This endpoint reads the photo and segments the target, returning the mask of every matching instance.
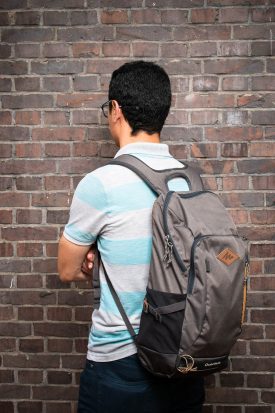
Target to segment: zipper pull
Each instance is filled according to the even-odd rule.
[[[167,268],[172,261],[173,247],[173,243],[169,241],[170,236],[168,235],[166,235],[164,241],[165,239],[165,249],[163,259],[164,263],[166,260],[166,266]]]

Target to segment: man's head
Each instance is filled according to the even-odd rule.
[[[130,135],[134,137],[141,131],[145,132],[149,135],[160,134],[171,105],[171,89],[169,77],[165,71],[159,66],[151,62],[139,61],[134,61],[123,65],[113,72],[109,87],[109,98],[110,102],[109,111],[109,117],[114,109],[121,110],[125,120],[131,129]]]

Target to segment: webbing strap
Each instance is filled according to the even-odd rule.
[[[100,260],[100,261],[102,265],[105,277],[112,296],[124,321],[127,328],[131,336],[134,340],[135,341],[137,335],[134,330],[124,309],[118,296],[108,275],[105,267],[102,260]]]

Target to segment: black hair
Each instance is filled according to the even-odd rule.
[[[122,113],[132,129],[131,134],[133,137],[140,131],[145,131],[151,135],[157,132],[160,133],[170,108],[171,102],[171,87],[169,77],[163,68],[152,62],[139,61],[135,61],[124,64],[113,72],[109,87],[109,100],[116,100],[121,107]]]

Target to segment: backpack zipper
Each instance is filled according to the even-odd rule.
[[[195,253],[195,249],[198,244],[202,239],[210,237],[229,236],[233,237],[242,238],[242,237],[237,234],[229,234],[221,235],[209,234],[207,235],[199,235],[195,237],[191,248],[190,261],[190,266],[188,279],[187,294],[192,294],[195,278],[194,257]],[[245,263],[247,263],[247,254],[246,252],[245,259]]]
[[[165,199],[163,207],[163,220],[165,236],[165,252],[163,257],[163,261],[166,261],[166,267],[170,264],[172,260],[172,256],[173,252],[177,263],[182,271],[185,272],[187,269],[176,248],[173,243],[173,241],[168,227],[167,214],[168,206],[174,191],[168,191],[168,192]]]

